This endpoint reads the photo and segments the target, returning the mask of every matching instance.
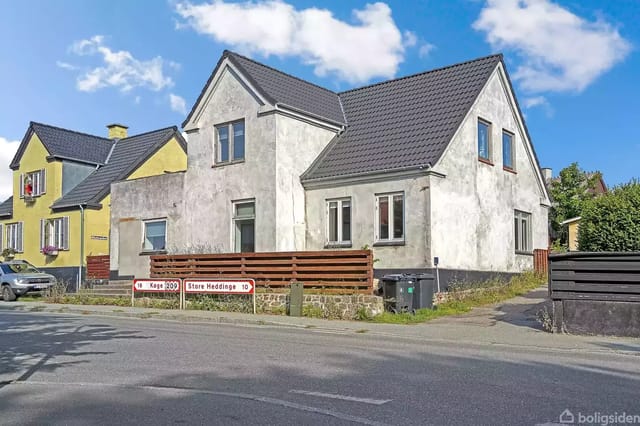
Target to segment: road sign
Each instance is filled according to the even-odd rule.
[[[180,293],[180,279],[134,279],[133,290],[135,292],[163,292]]]
[[[228,279],[184,279],[184,289],[185,293],[198,293],[221,294],[253,294],[255,289],[255,282],[251,279],[242,279],[238,280]]]

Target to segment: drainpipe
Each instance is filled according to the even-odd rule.
[[[81,218],[80,241],[80,261],[78,271],[78,282],[77,291],[79,292],[81,286],[82,278],[82,269],[84,261],[84,229],[85,211],[82,205],[78,204],[81,211]]]

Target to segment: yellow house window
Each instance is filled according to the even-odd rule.
[[[69,217],[59,217],[61,218],[43,219],[41,221],[41,252],[44,252],[56,249],[59,250],[69,250]]]
[[[20,175],[20,198],[31,197],[43,195],[46,191],[46,169],[35,171]]]
[[[5,248],[10,248],[14,250],[19,253],[23,253],[23,222],[17,222],[5,225],[6,231],[6,243]]]

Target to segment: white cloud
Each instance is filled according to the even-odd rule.
[[[142,99],[139,95],[134,98],[134,103],[137,105],[139,105]]]
[[[612,25],[601,19],[591,22],[548,0],[488,0],[479,17],[473,25],[474,29],[486,32],[486,39],[494,49],[513,49],[522,57],[523,63],[518,67],[513,75],[524,90],[531,92],[556,91],[581,91],[596,79],[626,57],[632,47]]]
[[[537,97],[532,97],[524,98],[523,100],[523,104],[524,108],[531,108],[539,106],[548,105],[548,103],[545,97],[541,96],[535,96]]]
[[[418,50],[418,54],[420,58],[424,58],[428,56],[435,48],[435,45],[426,42],[422,44],[421,45]]]
[[[70,53],[80,56],[96,56],[101,57],[102,63],[98,66],[89,69],[78,76],[76,86],[79,91],[92,92],[105,87],[114,87],[123,92],[128,92],[137,87],[147,88],[156,91],[173,86],[173,80],[165,74],[165,66],[175,70],[180,65],[170,61],[166,61],[160,56],[147,60],[136,59],[130,52],[124,50],[116,51],[105,45],[104,36],[97,35],[88,39],[76,41],[69,48]],[[61,61],[58,66],[64,67]]]
[[[73,65],[66,62],[60,61],[56,61],[56,65],[60,68],[73,71],[78,69],[77,67]]]
[[[11,141],[4,138],[0,137],[0,203],[12,195],[13,189],[13,172],[9,167],[10,164],[18,148],[20,141]]]
[[[174,111],[179,113],[185,116],[187,112],[185,99],[179,96],[172,93],[170,93],[169,96],[171,109]]]
[[[289,56],[299,56],[306,64],[314,66],[315,75],[324,76],[330,74],[352,83],[365,82],[374,77],[393,78],[404,57],[405,47],[409,47],[418,40],[412,32],[405,32],[404,37],[391,16],[391,9],[384,3],[367,4],[363,9],[353,10],[353,24],[335,18],[330,10],[313,7],[299,10],[281,0],[249,1],[234,3],[218,0],[212,0],[211,3],[195,4],[183,2],[176,4],[176,12],[185,20],[178,23],[178,28],[189,26],[199,33],[209,35],[214,39],[246,54]]]
[[[406,30],[408,31],[404,31],[403,36],[403,45],[406,47],[413,47],[417,45],[418,39],[417,35],[414,32]]]

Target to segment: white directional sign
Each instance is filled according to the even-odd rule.
[[[254,294],[255,288],[255,281],[252,279],[240,279],[236,280],[232,279],[184,279],[184,292],[189,293],[227,294]]]
[[[136,279],[134,281],[133,288],[134,292],[165,292],[180,293],[180,279]]]

